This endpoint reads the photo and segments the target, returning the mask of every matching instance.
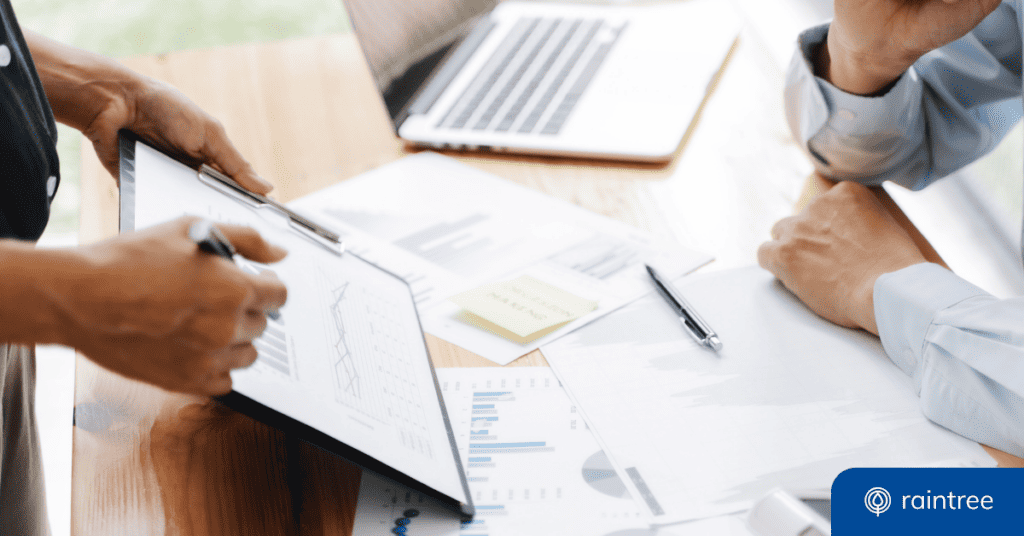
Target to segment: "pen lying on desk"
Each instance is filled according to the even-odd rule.
[[[189,231],[189,237],[195,242],[201,251],[219,256],[233,262],[236,250],[227,237],[210,221],[203,219],[197,221],[190,226]],[[277,321],[280,317],[280,313],[276,310],[266,311],[267,317]]]
[[[723,346],[717,335],[704,320],[700,317],[689,303],[683,298],[681,294],[668,280],[664,278],[651,266],[645,265],[648,272],[653,281],[656,288],[661,295],[677,313],[689,333],[699,344],[717,352]]]

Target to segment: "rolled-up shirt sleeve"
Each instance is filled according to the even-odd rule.
[[[799,37],[799,48],[790,66],[785,93],[787,116],[794,135],[811,156],[818,172],[836,180],[852,180],[872,186],[890,180],[912,189],[918,189],[961,168],[992,150],[1020,118],[1021,77],[1020,73],[1021,35],[1015,3],[1004,3],[968,35],[921,58],[881,97],[865,97],[849,94],[813,74],[814,53],[827,37],[828,24],[807,30]]]
[[[1007,0],[968,35],[919,59],[882,96],[866,97],[846,93],[813,74],[813,57],[827,37],[828,24],[813,28],[800,35],[799,48],[790,67],[785,94],[788,121],[798,142],[805,148],[820,173],[836,180],[852,180],[872,186],[889,180],[916,190],[969,164],[993,149],[1021,117],[1021,0]],[[998,299],[936,264],[920,264],[880,277],[874,286],[874,306],[880,338],[890,359],[914,380],[924,414],[937,423],[974,440],[1024,457],[1024,298]]]
[[[887,353],[896,365],[912,377],[920,398],[923,413],[935,422],[971,439],[1018,456],[1024,456],[1024,298],[998,299],[935,264],[922,263],[880,277],[874,287],[874,308],[881,341]]]

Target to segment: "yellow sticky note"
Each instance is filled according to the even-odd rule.
[[[489,331],[520,344],[525,344],[554,331],[567,323],[597,309],[597,302],[584,299],[532,277],[524,275],[510,281],[488,284],[455,296],[450,300],[463,308],[458,317],[462,321]]]

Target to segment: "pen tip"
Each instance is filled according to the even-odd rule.
[[[712,350],[717,351],[721,350],[723,346],[722,342],[719,340],[717,336],[711,336],[707,338],[706,343]]]
[[[655,275],[654,269],[649,265],[645,264],[644,266],[650,275]]]

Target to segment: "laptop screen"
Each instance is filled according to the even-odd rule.
[[[451,46],[470,31],[478,17],[490,11],[500,0],[344,0],[353,28],[361,45],[377,85],[394,119],[418,87],[430,74]]]

